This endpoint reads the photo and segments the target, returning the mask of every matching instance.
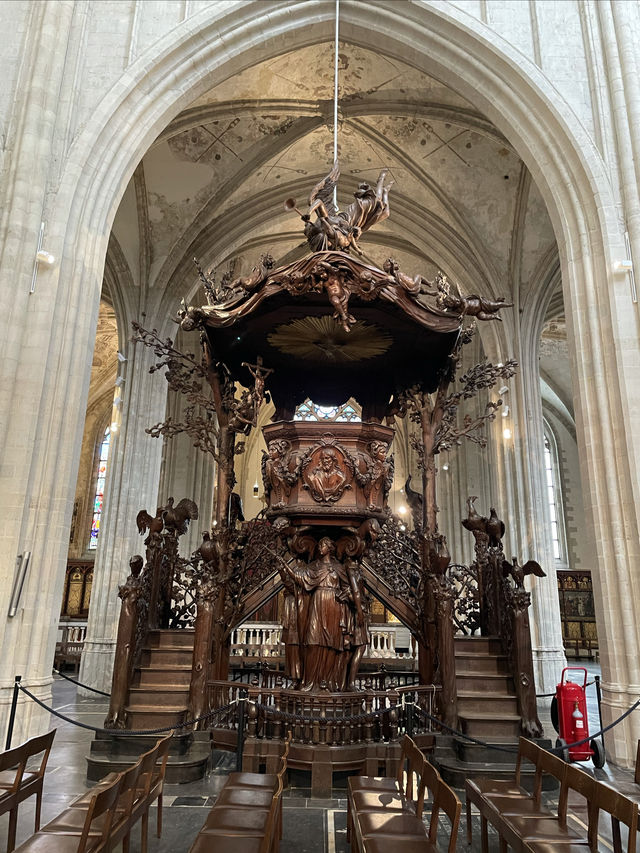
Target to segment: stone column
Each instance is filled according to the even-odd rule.
[[[504,547],[506,559],[516,554],[522,563],[535,558],[548,576],[541,578],[530,577],[526,582],[531,592],[531,636],[537,693],[553,693],[566,660],[562,639],[555,561],[550,533],[550,517],[546,494],[546,478],[543,457],[543,428],[538,359],[540,325],[526,305],[518,327],[505,333],[513,336],[508,352],[519,362],[518,374],[506,383],[509,390],[503,398],[509,409],[509,416],[504,418],[499,414],[493,424],[492,437],[498,462],[496,473],[497,510],[505,522],[506,534]],[[504,437],[504,428],[511,429],[511,438]],[[492,359],[500,360],[496,353]]]
[[[121,424],[110,455],[105,493],[105,502],[96,558],[87,633],[82,659],[79,681],[108,692],[111,684],[112,666],[120,608],[118,587],[127,577],[130,557],[136,553],[144,554],[143,538],[137,532],[136,517],[139,510],[145,508],[152,516],[156,511],[163,442],[146,434],[145,429],[164,419],[166,409],[167,385],[161,374],[149,375],[149,367],[156,361],[153,352],[147,347],[129,342],[126,348],[126,370],[120,372],[125,378]]]
[[[23,675],[23,684],[47,704],[51,700],[51,673],[66,561],[71,515],[98,310],[101,277],[95,270],[85,269],[82,296],[70,294],[71,259],[63,256],[64,236],[49,217],[58,174],[59,137],[65,133],[58,111],[66,58],[65,46],[71,32],[74,3],[64,0],[60,3],[31,4],[25,18],[26,32],[11,34],[24,45],[20,70],[15,80],[16,96],[4,143],[0,227],[0,513],[0,585],[4,602],[0,620],[0,734],[4,734],[14,675]],[[21,699],[13,742],[18,742],[48,724],[48,715],[29,700]],[[8,619],[7,608],[14,580],[17,554],[31,551],[31,560],[17,614]],[[58,259],[52,268],[39,267],[35,291],[31,292],[40,223],[45,221],[44,248]]]

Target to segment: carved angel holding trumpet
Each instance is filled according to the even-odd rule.
[[[388,194],[393,182],[384,184],[389,170],[383,169],[374,188],[366,183],[360,183],[354,195],[354,201],[343,211],[339,211],[334,201],[334,191],[340,175],[339,163],[336,159],[330,173],[318,183],[312,190],[309,197],[309,212],[303,215],[297,208],[295,198],[286,199],[285,210],[295,210],[305,223],[305,236],[313,252],[331,250],[348,252],[351,248],[358,254],[362,254],[358,241],[362,233],[389,216],[389,201]],[[317,219],[311,219],[314,213]]]

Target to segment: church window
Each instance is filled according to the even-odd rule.
[[[545,431],[544,440],[544,457],[547,500],[551,526],[551,535],[554,557],[559,562],[566,562],[566,546],[564,532],[562,505],[562,498],[559,485],[557,449],[553,438]]]
[[[311,400],[308,399],[297,407],[294,416],[294,421],[361,422],[361,417],[352,399],[343,405],[325,406],[315,405]]]
[[[105,430],[102,442],[100,448],[97,473],[96,489],[94,497],[92,522],[88,550],[95,550],[97,547],[97,543],[103,506],[107,464],[110,446],[111,431],[108,425]]]

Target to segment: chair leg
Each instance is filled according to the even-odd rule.
[[[472,842],[472,832],[471,809],[471,803],[467,797],[466,804],[466,823],[467,843],[469,846]]]
[[[162,833],[162,816],[163,796],[161,792],[158,797],[158,801],[157,824],[157,837],[160,838]]]
[[[141,853],[147,853],[148,839],[148,827],[149,815],[147,811],[146,813],[142,815],[141,824]]]
[[[500,837],[499,841],[499,845],[500,853],[507,853],[508,849],[508,845],[503,837]]]
[[[42,796],[42,792],[38,791],[36,794],[35,820],[35,832],[38,832],[40,828],[41,814]]]
[[[481,847],[482,853],[488,853],[488,823],[485,817],[481,815]]]
[[[7,853],[12,853],[15,847],[17,826],[18,809],[16,805],[16,808],[10,811],[9,821],[8,838]]]

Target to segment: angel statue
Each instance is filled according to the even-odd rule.
[[[389,203],[388,194],[393,182],[384,183],[389,170],[382,169],[375,188],[366,183],[360,183],[354,195],[354,201],[343,211],[339,211],[334,202],[334,192],[340,173],[339,164],[336,160],[330,173],[312,189],[309,199],[309,213],[301,215],[305,225],[305,236],[313,252],[329,250],[348,251],[353,248],[356,253],[362,254],[358,241],[362,233],[389,216]],[[284,204],[289,209],[294,209],[295,201],[292,205],[288,202]],[[312,216],[315,212],[317,218],[312,222]]]

